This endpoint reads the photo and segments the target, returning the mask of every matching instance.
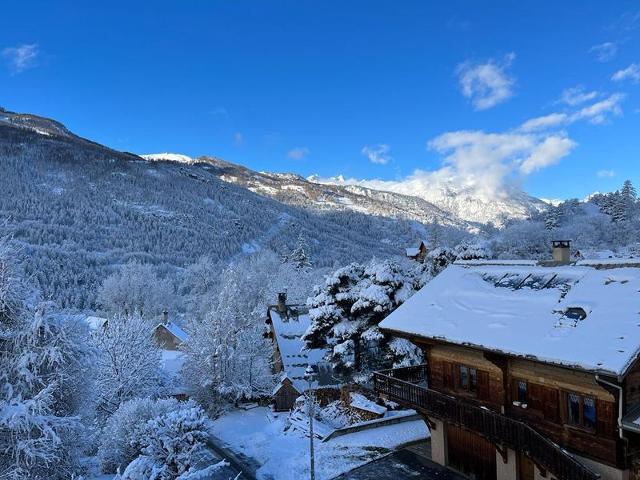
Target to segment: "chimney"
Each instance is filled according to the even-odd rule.
[[[559,263],[570,263],[570,240],[552,240],[553,261]]]
[[[286,302],[287,300],[287,296],[286,292],[279,292],[277,296],[277,306],[278,312],[282,315],[286,314],[287,310]]]
[[[166,325],[167,323],[168,325],[168,313],[167,309],[164,309],[162,313],[162,323]]]

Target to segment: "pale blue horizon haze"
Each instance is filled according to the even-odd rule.
[[[0,105],[8,110],[33,113],[59,120],[76,133],[119,150],[137,153],[175,152],[192,156],[212,155],[262,171],[279,171],[363,179],[404,180],[417,169],[460,183],[495,188],[515,182],[534,195],[545,198],[581,198],[593,192],[615,190],[628,178],[640,185],[640,5],[636,2],[508,2],[256,1],[58,2],[5,0],[0,21]]]

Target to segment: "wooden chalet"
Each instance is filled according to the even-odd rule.
[[[268,307],[266,323],[267,327],[266,336],[272,339],[274,347],[274,370],[278,377],[278,382],[272,394],[275,411],[287,411],[292,409],[296,399],[309,388],[309,383],[305,377],[305,372],[309,364],[316,366],[317,374],[315,379],[311,384],[312,389],[336,384],[330,365],[324,361],[325,350],[317,349],[306,349],[302,337],[311,323],[306,306],[287,304],[286,293],[278,293],[278,304]]]
[[[431,428],[433,459],[476,479],[530,480],[543,478],[563,480],[639,479],[640,447],[640,264],[614,260],[565,262],[566,252],[554,252],[554,261],[541,264],[533,262],[470,261],[453,264],[380,323],[381,329],[408,339],[423,349],[425,365],[379,372],[374,375],[375,390],[380,394],[420,412]],[[555,248],[569,248],[566,243]]]
[[[188,336],[184,330],[178,325],[168,319],[168,312],[164,311],[163,314],[163,320],[155,327],[153,332],[155,341],[160,349],[165,350],[177,351],[180,347],[183,344],[188,340]]]
[[[422,240],[417,247],[406,248],[406,255],[409,259],[417,261],[422,263],[426,257],[429,251],[427,242],[424,240]]]

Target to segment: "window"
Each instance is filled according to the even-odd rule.
[[[580,395],[575,393],[569,393],[566,395],[567,401],[567,424],[584,428],[591,430],[595,430],[597,425],[596,402],[594,398]]]
[[[459,388],[473,393],[477,392],[477,369],[473,368],[463,365],[459,365]]]
[[[588,397],[584,397],[583,402],[583,418],[584,426],[590,429],[596,429],[596,412],[595,399]]]
[[[522,403],[527,403],[527,382],[523,380],[519,380],[517,383],[517,400]]]
[[[459,369],[460,375],[460,387],[463,389],[468,389],[469,385],[468,372],[468,368],[465,366],[460,365]]]
[[[568,402],[568,422],[573,425],[580,425],[580,396],[575,394],[568,394],[567,398]]]

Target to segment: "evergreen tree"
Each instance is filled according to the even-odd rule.
[[[314,294],[308,301],[312,323],[303,337],[308,347],[328,349],[327,359],[336,372],[353,378],[357,381],[367,381],[374,370],[387,367],[411,365],[421,361],[421,355],[418,349],[405,340],[392,337],[379,329],[378,324],[390,313],[414,293],[422,285],[415,262],[404,267],[390,260],[378,263],[373,261],[368,265],[352,264],[338,270],[328,277],[324,285],[316,287]]]
[[[295,248],[291,252],[291,253],[284,257],[284,261],[291,263],[299,270],[307,270],[312,268],[313,266],[307,253],[308,247],[307,243],[301,232],[297,239],[297,244]]]

